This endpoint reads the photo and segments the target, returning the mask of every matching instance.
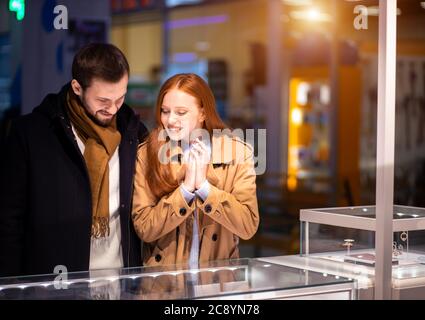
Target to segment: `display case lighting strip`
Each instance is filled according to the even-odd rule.
[[[176,276],[182,274],[188,273],[195,274],[202,272],[215,272],[223,270],[227,270],[234,271],[238,269],[243,269],[247,272],[247,266],[241,266],[237,267],[222,267],[214,268],[190,269],[186,269],[179,271],[173,271],[168,273],[160,272],[142,274],[130,275],[113,276],[101,278],[100,277],[88,279],[76,279],[63,281],[62,283],[66,285],[71,285],[77,283],[81,283],[85,282],[92,283],[99,281],[107,281],[112,282],[123,279],[130,279],[134,280],[138,278],[145,277],[151,277],[155,278],[159,276],[166,275],[171,275]],[[12,284],[0,286],[0,291],[6,289],[15,288],[19,288],[23,290],[29,287],[42,287],[46,288],[54,285],[54,280],[49,282],[31,282],[19,284]],[[264,267],[271,266],[269,265],[264,265]]]

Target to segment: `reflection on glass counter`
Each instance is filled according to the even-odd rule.
[[[276,256],[278,257],[260,258],[265,262],[279,264],[295,268],[304,268],[311,271],[319,272],[337,275],[343,277],[356,279],[357,287],[357,299],[362,300],[367,300],[374,299],[375,267],[361,263],[354,263],[346,261],[346,252],[328,252],[326,253],[317,253],[308,255]],[[392,299],[425,299],[425,259],[425,255],[420,258],[418,254],[416,258],[419,258],[418,262],[406,261],[393,266],[392,273]],[[365,254],[363,250],[355,250],[350,253],[362,255]],[[415,257],[413,254],[411,258]]]
[[[163,300],[172,299],[281,299],[314,295],[319,295],[323,292],[339,293],[340,298],[351,299],[355,298],[355,283],[352,279],[294,268],[271,263],[266,263],[256,259],[239,259],[209,262],[201,264],[198,269],[191,269],[186,265],[173,265],[158,267],[148,267],[102,270],[83,272],[29,276],[10,278],[0,278],[0,299],[125,299],[130,300],[159,299]]]
[[[318,212],[323,212],[327,213],[334,214],[346,215],[356,217],[370,218],[375,219],[376,217],[375,206],[360,206],[356,207],[347,207],[335,208],[315,209],[311,209],[311,211]],[[421,218],[425,218],[425,208],[421,208],[405,206],[395,205],[393,207],[393,219],[398,219]]]

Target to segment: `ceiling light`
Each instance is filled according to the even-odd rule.
[[[301,20],[305,20],[317,22],[328,22],[332,20],[332,18],[329,14],[321,12],[318,10],[313,8],[309,10],[305,10],[299,11],[301,10],[295,10],[290,13],[290,16],[295,19]]]
[[[309,6],[313,4],[312,1],[313,0],[282,0],[282,1],[285,5],[294,6]]]

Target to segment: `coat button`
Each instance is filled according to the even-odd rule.
[[[212,240],[215,241],[217,241],[218,236],[216,236],[218,235],[214,233],[212,236]]]
[[[211,205],[209,204],[208,203],[205,207],[205,211],[206,213],[210,213],[212,209]]]
[[[155,257],[155,261],[158,262],[162,259],[161,255],[159,254],[158,253]]]
[[[123,204],[121,204],[121,208],[125,208],[125,205]]]
[[[181,215],[185,215],[186,213],[186,209],[184,208],[180,208],[179,212]]]

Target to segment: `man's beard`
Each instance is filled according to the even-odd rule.
[[[90,119],[95,123],[100,126],[104,127],[108,127],[114,119],[115,118],[115,114],[111,119],[104,120],[106,119],[100,119],[95,116],[97,115],[94,115],[87,111],[89,110],[89,109],[83,94],[80,99],[80,100],[85,112]]]

